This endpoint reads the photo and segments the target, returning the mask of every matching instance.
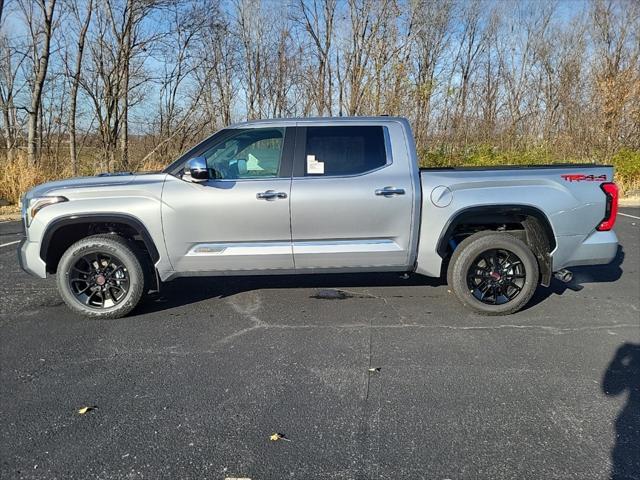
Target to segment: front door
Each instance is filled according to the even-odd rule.
[[[293,138],[288,138],[285,128],[247,128],[227,130],[215,136],[213,142],[205,143],[200,151],[191,152],[190,156],[204,156],[211,176],[216,178],[203,183],[195,183],[169,175],[163,190],[162,220],[167,249],[174,269],[179,272],[199,272],[226,273],[250,271],[293,269],[290,227],[291,160],[288,151],[292,150]]]
[[[413,221],[415,192],[410,174],[416,166],[409,166],[410,158],[401,126],[391,123],[389,127],[369,124],[319,125],[304,127],[301,121],[296,141],[294,174],[291,196],[291,215],[293,247],[296,270],[313,269],[353,269],[404,270],[409,267],[412,260]]]

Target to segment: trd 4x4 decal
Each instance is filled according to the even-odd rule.
[[[605,182],[607,181],[607,177],[605,174],[597,176],[593,175],[575,174],[564,174],[560,176],[566,181],[572,182],[589,181],[594,181]]]

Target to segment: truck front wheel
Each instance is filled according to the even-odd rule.
[[[531,249],[522,241],[509,234],[490,231],[473,234],[460,243],[453,253],[448,269],[447,276],[449,287],[464,305],[479,313],[487,315],[504,315],[516,312],[525,306],[536,290],[539,280],[538,263]]]
[[[144,291],[144,271],[142,267],[140,254],[133,243],[115,234],[93,235],[80,240],[69,247],[60,260],[57,271],[57,287],[64,301],[70,309],[85,316],[96,318],[111,319],[123,317],[137,305]]]

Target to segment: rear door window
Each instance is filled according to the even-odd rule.
[[[387,165],[384,131],[382,126],[327,126],[325,127],[307,127],[306,132],[305,167],[305,176],[338,176],[362,174]]]

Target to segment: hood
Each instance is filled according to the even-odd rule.
[[[114,174],[103,174],[91,177],[80,177],[57,181],[45,183],[37,186],[28,191],[24,196],[24,200],[28,200],[35,197],[48,195],[52,192],[55,191],[64,196],[63,190],[68,189],[93,188],[107,186],[125,185],[133,182],[139,176],[132,173],[116,173]]]

